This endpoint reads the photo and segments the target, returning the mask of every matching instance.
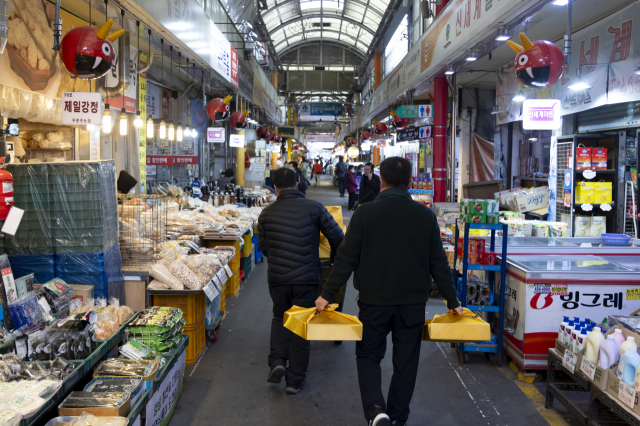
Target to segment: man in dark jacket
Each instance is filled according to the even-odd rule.
[[[363,340],[356,343],[357,367],[362,402],[366,419],[373,426],[405,425],[409,414],[409,404],[413,394],[419,361],[422,328],[425,322],[425,307],[433,278],[447,301],[447,306],[458,314],[462,313],[446,255],[442,243],[436,217],[432,210],[413,200],[407,190],[411,180],[411,163],[400,157],[392,157],[382,162],[380,166],[382,191],[375,201],[361,206],[353,214],[344,241],[338,251],[332,271],[323,287],[322,295],[316,301],[317,310],[322,311],[355,270],[354,285],[359,292],[359,318],[363,325]],[[393,361],[394,371],[386,404],[381,388],[380,362],[384,358],[389,331],[393,337]],[[417,228],[406,224],[420,224]]]
[[[374,201],[380,192],[381,187],[380,182],[380,178],[373,172],[374,168],[372,163],[366,163],[364,170],[364,175],[361,181],[359,195],[359,205],[369,202]]]
[[[337,164],[335,168],[335,173],[338,181],[339,187],[340,197],[344,197],[344,193],[346,188],[346,182],[345,173],[347,170],[347,164],[341,155]]]
[[[286,393],[297,394],[306,384],[306,375],[310,354],[310,342],[291,332],[283,326],[283,314],[294,305],[307,308],[313,307],[321,280],[321,269],[319,257],[320,231],[324,234],[330,244],[332,260],[344,236],[342,230],[325,207],[315,201],[306,199],[304,195],[296,189],[296,175],[291,169],[280,168],[273,175],[273,183],[276,190],[277,200],[263,210],[258,220],[258,245],[268,262],[268,278],[269,290],[273,303],[273,316],[271,328],[270,351],[268,360],[271,370],[267,380],[272,383],[279,383],[286,374]],[[290,365],[286,369],[287,359]]]

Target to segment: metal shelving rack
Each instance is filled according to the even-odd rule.
[[[463,364],[467,359],[466,352],[484,352],[496,365],[500,365],[503,346],[503,332],[504,316],[507,247],[507,238],[502,238],[501,265],[492,265],[468,264],[469,229],[483,229],[491,231],[490,251],[495,252],[495,231],[502,231],[503,236],[508,235],[508,224],[484,224],[464,223],[457,221],[454,241],[456,245],[460,234],[461,224],[464,229],[464,241],[462,265],[462,306],[472,311],[487,312],[493,316],[498,315],[497,329],[492,330],[492,341],[485,342],[456,344],[459,360]],[[466,301],[467,287],[467,271],[476,270],[493,272],[488,274],[488,282],[494,296],[493,305],[467,305]],[[495,276],[496,271],[500,273],[500,285],[498,289]],[[454,267],[457,267],[457,248],[454,252]],[[495,321],[492,319],[488,322],[495,325]],[[493,343],[494,337],[496,344]]]

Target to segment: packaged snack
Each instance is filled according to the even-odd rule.
[[[152,360],[133,360],[118,358],[112,358],[104,361],[96,368],[93,376],[94,378],[105,377],[127,377],[125,376],[141,377],[145,380],[149,380],[154,378],[158,370],[159,365],[158,361]]]
[[[37,295],[33,292],[29,292],[23,297],[9,303],[8,307],[14,327],[18,330],[22,331],[25,335],[44,328],[45,324],[44,318],[42,314],[42,309],[38,301]]]
[[[594,192],[594,203],[599,204],[610,204],[612,201],[612,182],[593,182]]]
[[[591,217],[579,216],[575,216],[575,237],[587,237],[591,236]]]
[[[591,169],[592,152],[591,148],[584,147],[581,143],[576,150],[576,170],[587,170]]]
[[[595,182],[579,182],[576,188],[576,203],[582,204],[587,203],[595,203]]]
[[[600,237],[602,233],[606,233],[606,216],[593,216],[591,219],[591,224],[589,236],[596,237]]]
[[[50,306],[53,312],[57,313],[68,307],[72,299],[73,289],[62,280],[59,278],[54,278],[41,286],[39,289],[43,294]]]
[[[8,258],[6,254],[0,256],[0,272],[2,276],[4,295],[4,297],[7,302],[11,302],[17,300],[18,296],[17,289],[15,281]]]
[[[120,306],[120,307],[117,314],[117,319],[119,324],[121,325],[127,322],[130,318],[134,316],[134,312],[130,307],[126,306]]]
[[[160,281],[169,286],[169,288],[176,290],[184,290],[184,284],[177,278],[163,265],[158,262],[151,267],[150,271],[150,275],[154,278]]]
[[[607,148],[593,148],[591,153],[592,163],[592,170],[607,170]]]

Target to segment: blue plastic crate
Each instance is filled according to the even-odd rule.
[[[108,298],[115,297],[121,300],[125,299],[124,298],[122,264],[119,243],[102,252],[96,253],[55,254],[56,276],[71,284],[94,285],[94,297]]]
[[[43,284],[55,278],[55,255],[51,254],[37,254],[35,255],[10,255],[8,256],[14,277],[17,278],[25,276],[31,273],[34,273],[34,283]]]
[[[603,233],[601,236],[601,240],[603,244],[608,245],[612,245],[627,246],[631,237],[627,235],[623,234],[616,234]]]

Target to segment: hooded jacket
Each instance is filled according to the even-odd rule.
[[[332,259],[344,237],[343,231],[323,205],[315,201],[307,199],[303,193],[294,189],[280,190],[276,201],[264,209],[258,218],[258,245],[261,252],[267,257],[268,265],[268,286],[291,285],[319,285],[321,281],[321,271],[319,253],[320,231],[324,234],[331,247]]]

